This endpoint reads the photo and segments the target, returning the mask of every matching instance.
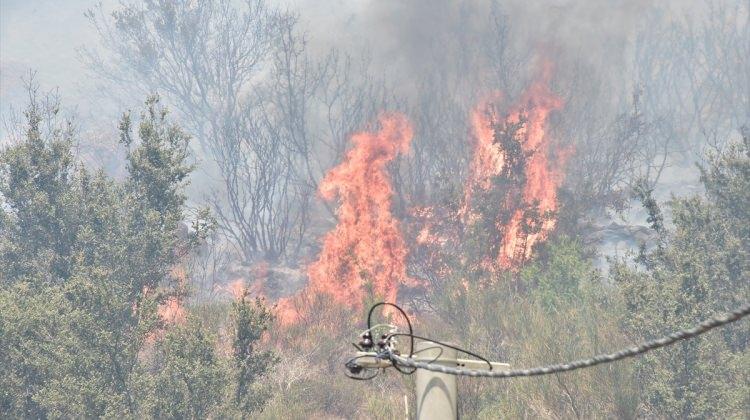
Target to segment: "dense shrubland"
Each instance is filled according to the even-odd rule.
[[[127,150],[128,176],[120,182],[99,171],[91,171],[75,160],[72,148],[76,138],[68,125],[52,126],[58,106],[54,99],[42,101],[31,88],[31,102],[26,112],[25,138],[5,149],[0,156],[0,193],[3,199],[0,222],[0,351],[3,355],[0,404],[4,416],[33,418],[54,417],[201,417],[250,413],[264,402],[259,380],[274,363],[275,355],[255,349],[272,318],[262,304],[244,295],[222,310],[222,338],[217,328],[209,329],[199,307],[186,316],[178,305],[186,291],[186,279],[179,266],[206,233],[197,222],[192,230],[180,229],[186,218],[184,187],[190,168],[186,163],[188,137],[167,119],[167,113],[155,97],[148,100],[135,129],[131,115],[124,115],[120,125],[120,141]]]

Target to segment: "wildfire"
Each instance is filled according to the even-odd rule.
[[[497,119],[496,113],[492,104],[500,102],[501,96],[498,92],[483,101],[475,108],[471,116],[471,126],[474,133],[474,149],[469,174],[469,182],[465,191],[466,205],[470,202],[471,193],[476,187],[485,190],[490,189],[492,177],[499,175],[503,169],[505,162],[505,152],[495,144],[494,129],[494,123]]]
[[[244,295],[246,290],[247,290],[247,286],[244,279],[236,279],[220,289],[224,290],[234,298],[232,299],[239,300]]]
[[[162,320],[169,324],[181,324],[185,322],[187,314],[180,299],[176,297],[170,297],[163,303],[158,306],[157,311]]]
[[[516,125],[520,128],[513,134],[520,142],[523,166],[522,203],[513,203],[516,208],[509,222],[497,226],[503,237],[497,261],[503,268],[514,268],[531,256],[533,245],[546,238],[555,225],[555,219],[549,216],[557,210],[557,190],[562,181],[562,167],[565,153],[559,154],[555,166],[550,161],[550,140],[546,133],[548,117],[551,111],[562,108],[562,100],[549,89],[552,65],[545,64],[541,77],[528,88],[517,103],[511,106],[501,122],[497,113],[490,105],[491,101],[485,101],[473,112],[472,119],[475,141],[474,153],[470,169],[470,176],[465,196],[466,200],[465,209],[469,209],[472,192],[489,189],[493,178],[506,172],[509,151],[497,142],[496,131],[497,124]],[[532,221],[528,215],[530,208],[538,220]]]
[[[353,148],[347,153],[343,162],[329,171],[321,183],[319,189],[322,197],[329,201],[338,198],[340,204],[336,212],[338,225],[324,237],[322,250],[317,259],[308,269],[309,283],[301,295],[328,295],[334,302],[353,308],[360,308],[368,293],[388,301],[395,301],[400,285],[416,283],[406,275],[406,263],[407,249],[400,230],[399,223],[391,211],[393,191],[387,166],[400,154],[407,152],[413,134],[411,125],[402,114],[383,114],[379,120],[380,129],[376,132],[362,132],[352,136]],[[299,296],[295,299],[282,300],[278,305],[277,313],[282,323],[292,322],[297,316],[305,296]]]
[[[163,302],[158,305],[157,312],[161,319],[168,324],[183,324],[187,318],[187,314],[182,301],[182,296],[179,292],[178,295],[170,296]],[[178,292],[183,290],[187,281],[187,274],[183,266],[177,266],[172,269],[172,275],[177,281],[177,286]],[[149,293],[148,289],[145,289],[145,294]]]
[[[457,226],[471,224],[483,217],[498,229],[490,239],[491,267],[514,269],[531,256],[533,246],[546,238],[555,225],[554,213],[557,209],[557,189],[563,180],[561,167],[566,153],[552,154],[547,128],[549,113],[562,107],[562,101],[550,90],[551,66],[546,65],[539,79],[528,88],[514,104],[500,109],[500,94],[492,95],[472,112],[474,151],[462,205],[453,208],[416,207],[409,214],[420,226],[410,233],[414,240],[415,254],[439,273],[446,273],[449,268],[441,259],[442,252],[456,252],[452,247],[461,241]],[[395,302],[400,286],[418,284],[406,274],[407,249],[398,221],[391,212],[393,193],[387,165],[407,150],[412,137],[412,127],[401,114],[387,114],[380,117],[378,131],[357,133],[352,138],[353,146],[340,165],[330,170],[320,184],[319,192],[326,201],[338,199],[337,226],[323,238],[323,247],[316,261],[308,267],[309,283],[300,294],[279,301],[276,314],[283,325],[295,322],[316,302],[329,301],[344,307],[359,309],[368,295]],[[472,202],[473,196],[494,189],[496,179],[502,179],[505,196],[499,200],[491,194],[482,196],[494,201],[486,208]]]

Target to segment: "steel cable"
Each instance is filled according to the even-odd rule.
[[[567,363],[550,365],[526,369],[502,370],[480,370],[466,369],[416,361],[391,352],[382,356],[388,359],[395,365],[417,369],[423,369],[435,372],[460,376],[498,378],[527,377],[545,375],[575,370],[613,362],[645,353],[649,351],[670,345],[682,340],[690,339],[718,327],[737,321],[750,314],[750,302],[731,312],[713,317],[695,326],[677,331],[669,335],[656,339],[647,341],[639,345],[627,348],[614,353],[598,355],[591,358],[578,360]]]

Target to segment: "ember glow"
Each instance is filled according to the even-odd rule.
[[[328,295],[336,302],[354,308],[360,308],[368,293],[388,301],[396,301],[399,285],[416,283],[406,275],[407,248],[403,239],[398,221],[391,212],[393,193],[388,166],[398,155],[407,152],[413,133],[412,128],[406,117],[400,114],[383,114],[379,120],[380,129],[375,132],[362,132],[352,136],[353,148],[347,153],[343,162],[329,171],[320,185],[320,192],[323,199],[331,201],[337,198],[340,204],[336,212],[337,226],[323,238],[323,247],[317,259],[308,269],[309,282],[302,295]],[[293,320],[297,314],[302,298],[280,301],[277,314],[283,323]]]

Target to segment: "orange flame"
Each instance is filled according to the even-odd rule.
[[[323,198],[330,201],[337,197],[341,203],[336,212],[338,225],[324,237],[322,250],[317,259],[308,269],[309,282],[302,295],[327,295],[338,303],[353,308],[361,308],[369,287],[371,293],[388,301],[395,301],[400,284],[415,284],[406,274],[406,262],[407,251],[398,223],[391,211],[393,191],[387,166],[401,153],[406,153],[413,134],[412,127],[404,115],[395,114],[382,114],[379,120],[380,130],[376,132],[361,132],[352,136],[353,148],[347,153],[343,162],[329,171],[320,185],[320,192]],[[298,297],[297,302],[287,299],[281,301],[277,307],[277,315],[282,323],[292,322],[299,314],[302,299]]]
[[[233,298],[233,299],[237,300],[241,299],[244,295],[247,288],[246,284],[244,279],[235,279],[222,289],[228,292]]]
[[[472,113],[471,120],[475,143],[469,174],[469,184],[465,191],[467,204],[470,200],[470,195],[474,188],[489,189],[491,185],[490,180],[501,173],[505,163],[505,152],[495,144],[493,125],[497,117],[491,104],[501,101],[501,93],[494,93],[480,103]]]
[[[171,270],[171,274],[176,280],[177,284],[176,295],[168,297],[165,301],[160,303],[157,308],[157,312],[161,319],[168,324],[183,324],[187,318],[187,313],[183,303],[182,291],[184,291],[184,288],[187,281],[187,274],[183,266],[176,266]],[[144,294],[148,294],[149,292],[148,288],[144,289]]]
[[[515,105],[511,106],[505,117],[505,122],[513,124],[523,123],[518,134],[523,152],[530,154],[524,163],[525,182],[522,188],[523,206],[515,211],[510,221],[505,226],[498,226],[503,236],[497,263],[503,268],[515,268],[523,261],[531,257],[533,245],[544,240],[555,225],[554,218],[544,218],[538,228],[532,233],[523,233],[524,209],[536,206],[539,215],[550,214],[557,210],[557,190],[562,181],[562,167],[567,153],[559,153],[556,165],[551,164],[550,153],[550,140],[546,132],[549,113],[562,107],[562,100],[551,91],[549,84],[552,73],[552,65],[545,64],[540,78],[530,86]],[[472,115],[475,145],[463,210],[465,213],[470,205],[471,193],[477,189],[488,190],[491,186],[491,178],[501,174],[506,163],[506,153],[496,141],[494,127],[498,121],[498,116],[490,106],[491,100],[484,102],[476,108]]]
[[[185,322],[186,318],[186,312],[179,298],[175,297],[169,297],[168,299],[157,307],[158,316],[168,324],[181,324]]]

